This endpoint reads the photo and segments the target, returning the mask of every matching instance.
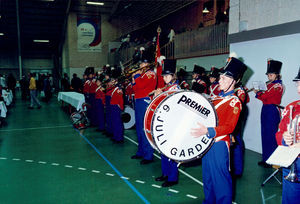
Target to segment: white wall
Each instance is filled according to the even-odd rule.
[[[219,55],[200,57],[195,58],[179,59],[177,61],[177,66],[186,66],[186,71],[193,71],[194,65],[195,64],[196,64],[205,68],[207,69],[205,70],[210,70],[212,66],[214,66],[218,68],[223,67],[226,63],[227,57],[228,59],[228,54],[223,54],[225,55]]]
[[[248,30],[251,30],[280,24],[285,23],[292,22],[300,19],[300,11],[299,13],[300,1],[298,0],[230,0],[230,13],[229,34],[235,33],[239,32],[239,21],[247,21],[248,26]]]
[[[300,46],[300,34],[293,34],[284,36],[265,39],[230,44],[230,51],[236,53],[238,58],[239,57],[243,58],[245,64],[254,72],[246,85],[248,88],[252,88],[252,81],[256,81],[260,80],[264,82],[268,80],[266,75],[265,75],[267,67],[267,59],[270,58],[283,62],[282,70],[281,71],[283,83],[285,86],[285,92],[283,96],[281,105],[285,106],[291,102],[299,99],[293,80],[297,74],[300,63],[300,54],[299,50]],[[249,110],[249,115],[244,134],[244,139],[247,149],[249,149],[261,153],[260,115],[262,104],[259,100],[256,99],[254,93],[250,92],[250,103],[248,104]]]

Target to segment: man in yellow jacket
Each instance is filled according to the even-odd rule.
[[[38,99],[37,98],[36,82],[35,78],[36,74],[34,73],[30,73],[30,79],[29,86],[31,101],[31,105],[30,103],[29,109],[33,109],[34,104],[36,104],[38,107],[39,110],[41,107],[41,105]]]

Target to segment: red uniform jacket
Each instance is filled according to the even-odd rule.
[[[243,105],[244,104],[245,104],[249,102],[250,101],[249,96],[247,92],[247,89],[244,89],[240,87],[239,86],[236,90],[235,95],[239,98]]]
[[[156,76],[154,72],[149,70],[145,73],[141,75],[138,74],[134,76],[135,80],[135,83],[133,84],[133,88],[135,96],[135,99],[138,99],[148,97],[149,93],[153,91],[156,88],[157,80]]]
[[[97,89],[95,91],[95,99],[101,99],[103,104],[105,104],[105,94],[101,89],[103,88],[101,86],[97,87]]]
[[[118,105],[122,111],[124,109],[123,94],[122,88],[121,90],[119,87],[115,87],[112,92],[111,95],[111,99],[110,104],[113,105]]]
[[[276,134],[276,140],[278,145],[283,145],[282,143],[283,137],[283,133],[287,131],[289,129],[290,125],[290,107],[293,106],[293,110],[292,117],[293,121],[295,121],[295,117],[300,114],[300,100],[298,100],[291,103],[287,106],[285,108],[282,113],[282,119],[279,125],[279,129],[277,133]],[[297,136],[297,140],[299,143],[300,139],[300,135],[298,132]],[[299,121],[297,125],[299,126]],[[300,119],[299,120],[300,122]]]
[[[174,90],[180,89],[179,85],[176,83],[175,84],[171,84],[163,89],[162,91],[165,92],[165,91]]]
[[[273,104],[278,105],[281,103],[281,99],[283,94],[284,88],[281,82],[281,80],[277,80],[267,85],[267,90],[263,92],[264,91],[261,91],[257,92],[256,97],[257,98],[263,102],[263,104]]]
[[[90,86],[91,82],[89,79],[87,79],[84,84],[83,88],[83,92],[84,94],[88,94],[90,90]]]
[[[219,83],[217,82],[215,82],[211,84],[209,89],[210,91],[210,98],[217,96],[221,93],[221,91],[219,87]]]
[[[133,88],[131,83],[129,83],[129,85],[128,83],[126,87],[125,85],[125,95],[131,97],[134,93]]]
[[[184,79],[180,84],[180,88],[183,89],[189,89],[189,85]]]
[[[216,142],[221,141],[225,141],[227,145],[228,149],[229,148],[230,140],[230,135],[234,130],[239,118],[240,113],[242,109],[242,106],[240,101],[237,96],[233,95],[233,91],[232,94],[227,95],[223,97],[219,96],[212,98],[213,105],[215,106],[216,111],[218,118],[219,123],[217,127],[212,128],[208,128],[209,134],[209,135],[214,136]]]
[[[94,94],[96,90],[98,87],[96,83],[96,82],[91,81],[90,86],[90,88],[89,93],[90,93]]]

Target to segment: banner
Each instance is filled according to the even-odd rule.
[[[100,16],[93,16],[77,15],[77,46],[78,52],[101,52],[102,48],[101,35],[101,20]]]

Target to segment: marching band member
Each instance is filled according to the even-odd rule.
[[[101,80],[99,78],[96,80],[97,88],[95,91],[95,115],[96,123],[98,128],[99,129],[95,130],[100,132],[105,130],[104,112],[105,96],[104,89],[102,86]]]
[[[217,96],[218,96],[221,91],[219,85],[219,77],[220,73],[219,75],[220,70],[214,67],[211,68],[211,74],[210,72],[209,79],[211,84],[209,88],[209,97],[211,98]]]
[[[293,111],[292,116],[292,122],[299,127],[299,121],[297,125],[295,119],[295,117],[300,115],[300,100],[298,100],[293,102],[286,106],[286,107],[282,113],[282,119],[279,125],[279,129],[277,133],[276,132],[276,137],[278,145],[288,146],[291,148],[300,148],[300,136],[299,132],[295,133],[293,125],[291,130],[290,127],[290,108],[291,106]],[[284,168],[283,167],[282,198],[282,204],[294,204],[299,203],[300,187],[299,179],[300,177],[300,154],[295,162],[295,166],[297,178],[298,178],[298,182],[291,182],[283,178],[289,174],[290,169]],[[298,95],[300,95],[300,68],[298,74],[294,80],[292,80],[296,82]],[[297,143],[294,145],[293,140],[296,133],[296,139]]]
[[[179,81],[179,85],[181,89],[184,89],[189,90],[190,88],[189,84],[184,80],[184,78],[187,72],[182,68],[180,68],[179,73],[178,71],[177,76]]]
[[[106,71],[105,80],[106,78],[106,83],[105,100],[105,121],[106,125],[105,128],[106,134],[107,136],[111,136],[113,134],[112,125],[112,119],[110,109],[110,104],[111,96],[114,86],[113,88],[113,84],[110,78],[110,76],[111,70],[109,66],[108,69]]]
[[[91,121],[91,113],[92,105],[91,100],[91,96],[90,92],[91,90],[90,86],[91,88],[92,78],[93,74],[91,69],[86,68],[85,73],[85,74],[87,77],[85,83],[84,81],[83,89],[83,93],[85,97],[85,102],[90,105],[89,106],[87,110],[87,116]]]
[[[94,74],[89,74],[89,78],[91,78],[92,79],[90,85],[90,89],[89,93],[90,101],[91,108],[90,113],[91,124],[94,126],[97,126],[95,110],[95,92],[98,86],[97,87],[96,81],[96,77],[95,79]]]
[[[244,148],[245,150],[244,143],[242,138],[242,134],[244,129],[245,122],[247,118],[246,118],[248,114],[248,107],[245,105],[250,101],[248,93],[248,89],[245,87],[240,83],[239,82],[236,86],[238,87],[235,90],[235,94],[239,99],[240,100],[242,105],[242,109],[238,122],[234,131],[232,134],[233,139],[232,137],[233,145],[231,146],[232,158],[232,171],[234,176],[237,177],[241,177],[243,172],[244,166]]]
[[[283,94],[284,88],[280,79],[280,71],[282,66],[282,62],[273,60],[268,60],[267,74],[269,81],[267,85],[267,90],[263,91],[253,90],[256,94],[256,98],[262,101],[263,105],[261,113],[261,126],[262,148],[262,161],[258,162],[258,165],[265,167],[271,167],[271,165],[266,164],[265,160],[266,161],[274,151],[277,147],[275,135],[277,131],[280,120],[280,111],[277,106],[281,103],[281,99]]]
[[[164,181],[164,182],[161,187],[169,187],[174,185],[178,183],[178,169],[177,164],[175,161],[171,160],[162,154],[161,155],[161,164],[162,174],[161,176],[156,178],[155,180],[158,181]],[[175,76],[176,68],[176,60],[164,60],[164,69],[162,73],[163,79],[166,85],[165,88],[155,90],[154,95],[154,97],[159,94],[165,91],[172,90],[180,89],[179,85],[176,82],[176,74]]]
[[[205,73],[205,68],[202,67],[195,64],[194,67],[192,78],[193,78],[192,89],[193,90],[199,93],[207,93],[207,84],[204,77]]]
[[[132,85],[129,81],[126,80],[124,85],[125,89],[125,104],[130,105],[133,103],[134,95],[134,93]]]
[[[112,121],[112,125],[113,135],[112,140],[116,143],[123,143],[124,141],[124,128],[123,123],[121,117],[121,111],[124,110],[123,92],[118,83],[118,76],[120,76],[121,72],[117,67],[112,74],[113,76],[112,82],[114,86],[114,88],[111,94],[110,106],[110,110]]]
[[[198,122],[198,127],[192,129],[191,136],[198,137],[205,134],[210,138],[214,138],[215,142],[209,151],[204,156],[202,159],[202,169],[204,188],[205,199],[202,203],[213,203],[232,204],[232,179],[229,170],[229,152],[230,134],[233,132],[238,120],[242,106],[240,101],[236,95],[235,97],[234,90],[235,84],[241,79],[244,73],[247,68],[246,65],[237,59],[232,57],[233,58],[229,58],[223,73],[220,77],[219,83],[221,91],[220,95],[213,98],[212,101],[215,107],[219,122],[218,127],[206,127],[202,124]]]
[[[153,149],[149,143],[144,132],[144,117],[148,104],[150,100],[149,93],[153,91],[156,87],[157,81],[156,74],[152,70],[144,71],[142,70],[148,68],[149,64],[147,63],[141,63],[140,68],[143,68],[135,72],[132,77],[132,83],[135,96],[135,111],[136,127],[138,142],[138,149],[135,155],[130,158],[134,159],[138,159],[143,158],[143,160],[139,163],[144,164],[152,163],[153,159]]]

